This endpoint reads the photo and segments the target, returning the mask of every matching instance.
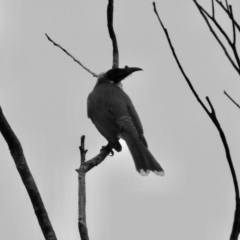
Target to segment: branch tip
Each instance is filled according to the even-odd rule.
[[[236,71],[240,74],[240,61],[237,52],[235,44],[233,44],[227,34],[216,20],[216,19],[211,16],[203,7],[198,4],[196,0],[193,0],[197,7],[200,13],[204,19],[210,31],[213,35],[223,50],[225,54],[229,60]],[[225,38],[226,39],[234,54],[236,60],[238,64],[238,67],[228,52],[227,48],[225,46],[218,36],[213,28],[209,22],[209,19],[213,22],[218,29]],[[234,21],[234,25],[238,26],[236,22],[237,21]],[[230,15],[232,15],[231,14],[227,12],[230,18],[232,19]]]
[[[107,8],[107,19],[109,35],[112,41],[113,49],[113,61],[112,68],[118,68],[119,66],[119,54],[117,40],[114,30],[113,25],[113,13],[114,9],[113,0],[109,0],[109,2]]]
[[[211,114],[215,114],[213,113],[215,112],[212,104],[208,96],[206,96],[206,99],[211,109]]]
[[[215,13],[214,0],[212,0],[212,17],[215,18]]]
[[[240,110],[240,105],[228,94],[224,89],[224,94],[238,107]]]
[[[76,62],[84,69],[88,72],[94,76],[92,77],[97,77],[98,79],[99,75],[96,74],[87,68],[78,60],[71,54],[59,44],[54,41],[49,37],[47,33],[45,33],[46,36],[48,40],[54,44],[54,46],[57,46],[58,47],[63,51],[69,56]]]
[[[153,5],[154,11],[162,27],[165,32],[166,30],[161,20],[157,10],[155,2],[153,2]]]
[[[229,5],[227,0],[225,0],[226,4],[226,9],[229,13]]]

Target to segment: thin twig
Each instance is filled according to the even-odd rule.
[[[236,35],[235,28],[234,19],[232,7],[231,5],[229,6],[230,10],[231,18],[232,22],[233,34],[233,45],[235,45],[236,41]]]
[[[195,96],[197,100],[201,105],[204,109],[209,116],[210,114],[210,113],[208,109],[205,106],[201,100],[196,92],[187,76],[184,71],[182,67],[180,62],[179,61],[172,44],[167,30],[164,26],[158,14],[156,7],[155,2],[153,2],[154,11],[157,16],[160,23],[164,31],[167,38],[168,42],[173,54],[176,61],[180,70],[181,71],[189,86]]]
[[[225,8],[221,1],[217,0],[216,1],[226,13],[231,20],[231,16],[229,11],[228,8]],[[240,33],[240,25],[236,22],[238,21],[234,20],[234,23]]]
[[[225,0],[226,4],[226,8],[229,13],[229,5],[227,0]]]
[[[224,35],[231,47],[232,47],[232,43],[231,41],[221,27],[214,18],[213,20],[212,17],[198,4],[196,0],[193,0],[197,7],[200,13],[204,19],[208,26],[210,31],[214,36],[217,41],[222,48],[225,54],[229,60],[236,71],[240,74],[240,71],[238,67],[233,60],[228,52],[226,48],[222,42],[213,29],[211,25],[208,20],[209,17],[215,24],[219,29],[223,35]]]
[[[204,18],[206,20],[207,20],[206,16],[203,14],[206,14],[208,18],[212,20],[215,25],[219,30],[223,36],[224,36],[232,50],[236,60],[238,66],[237,66],[234,64],[236,67],[237,72],[240,74],[240,61],[237,50],[235,42],[236,40],[235,28],[234,19],[232,12],[232,8],[233,7],[229,6],[229,12],[230,14],[233,27],[233,41],[231,41],[227,34],[223,29],[216,19],[211,16],[203,7],[198,4],[196,0],[193,0],[198,8],[201,14]],[[214,31],[208,21],[206,21],[212,33],[214,32],[214,35],[217,39],[219,43],[221,42],[221,46],[223,47],[224,46]],[[229,55],[230,54],[226,55],[229,56],[229,61],[231,59]],[[225,53],[227,52],[226,48],[224,47],[225,49]],[[231,63],[233,64],[233,59]]]
[[[231,16],[232,23],[233,33],[233,39],[232,44],[231,46],[236,60],[238,65],[238,68],[240,68],[240,61],[239,56],[237,51],[236,42],[236,35],[235,26],[234,21],[235,23],[233,12],[231,4],[229,7]]]
[[[215,13],[214,0],[212,0],[212,14],[213,20],[215,17]]]
[[[212,21],[222,34],[225,38],[227,41],[229,45],[231,45],[231,41],[227,34],[223,29],[219,23],[218,23],[216,19],[211,16],[204,8],[200,5],[199,4],[196,0],[193,0],[196,5],[200,11],[201,11],[206,14],[208,18],[212,20]]]
[[[105,147],[107,148],[102,149],[99,154],[94,157],[91,159],[87,161],[83,164],[82,163],[81,167],[84,168],[84,172],[86,173],[92,169],[94,167],[95,167],[104,161],[107,156],[111,153],[110,147]]]
[[[112,41],[113,49],[113,63],[112,68],[118,68],[119,66],[119,57],[118,46],[116,37],[113,26],[113,12],[114,8],[113,4],[113,0],[109,0],[108,6],[107,9],[107,15],[108,29],[110,37]]]
[[[94,76],[92,77],[97,77],[98,79],[99,75],[96,74],[87,68],[78,60],[65,49],[60,45],[52,40],[45,32],[45,34],[48,40],[54,44],[54,45],[58,47],[62,50],[76,62],[83,68],[91,74]]]
[[[16,167],[25,186],[31,201],[37,218],[42,231],[44,236],[46,240],[58,240],[53,229],[43,202],[33,177],[27,164],[23,151],[21,144],[8,122],[3,113],[0,106],[0,131],[8,145],[10,152],[15,163]]]
[[[240,109],[240,105],[235,101],[233,99],[225,90],[224,93],[236,106]]]
[[[211,109],[211,117],[216,117],[215,109],[214,108],[208,96],[207,95],[206,99]]]

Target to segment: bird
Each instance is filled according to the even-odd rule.
[[[123,89],[121,81],[134,72],[143,70],[141,68],[124,66],[124,68],[115,68],[111,69],[106,72],[99,75],[97,82],[91,93],[88,95],[87,102],[87,114],[103,137],[105,137],[108,142],[107,146],[119,152],[123,149],[119,141],[121,139],[125,140],[134,161],[136,170],[143,176],[147,176],[151,171],[160,176],[164,176],[164,170],[157,161],[148,149],[148,145],[144,135],[142,124],[133,104],[130,98]]]

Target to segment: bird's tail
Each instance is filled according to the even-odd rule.
[[[129,134],[125,132],[120,136],[126,141],[127,144],[134,161],[136,169],[142,176],[144,176],[148,175],[150,171],[154,172],[157,175],[162,176],[164,175],[164,171],[160,165],[156,160],[148,149],[139,138],[136,138]]]

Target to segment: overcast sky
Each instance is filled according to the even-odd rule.
[[[159,177],[151,173],[148,177],[142,177],[137,173],[131,156],[124,143],[122,152],[108,158],[100,165],[87,173],[87,217],[90,239],[103,240],[107,239],[118,240],[122,239],[153,240],[180,240],[193,239],[197,240],[228,239],[231,231],[235,204],[234,199],[235,195],[232,180],[219,134],[209,118],[194,97],[178,68],[170,50],[165,36],[153,11],[152,0],[115,0],[114,25],[120,51],[120,67],[128,66],[141,68],[145,71],[135,73],[123,81],[125,91],[131,98],[141,119],[150,150],[165,170],[165,177]],[[22,144],[27,161],[40,191],[54,229],[59,240],[72,240],[79,239],[77,223],[78,179],[75,169],[79,167],[79,144],[81,135],[86,135],[87,160],[92,158],[106,142],[88,118],[86,112],[86,99],[97,81],[63,52],[47,40],[45,33],[65,48],[95,73],[105,72],[112,67],[112,44],[108,35],[106,16],[107,0],[73,1],[24,1],[0,0],[0,104],[5,115]],[[205,97],[209,96],[228,141],[238,178],[240,178],[239,148],[240,136],[240,112],[223,93],[224,89],[239,103],[240,82],[237,74],[210,32],[192,0],[157,0],[156,4],[161,18],[168,30],[176,51],[186,72],[202,100],[206,103]],[[44,239],[25,188],[22,183],[4,139],[0,136],[0,239],[31,239],[40,240]],[[231,34],[231,24],[218,7],[216,13],[225,29]],[[235,15],[239,22],[240,4],[237,0],[228,1],[233,4]],[[198,0],[210,11],[211,0]]]

